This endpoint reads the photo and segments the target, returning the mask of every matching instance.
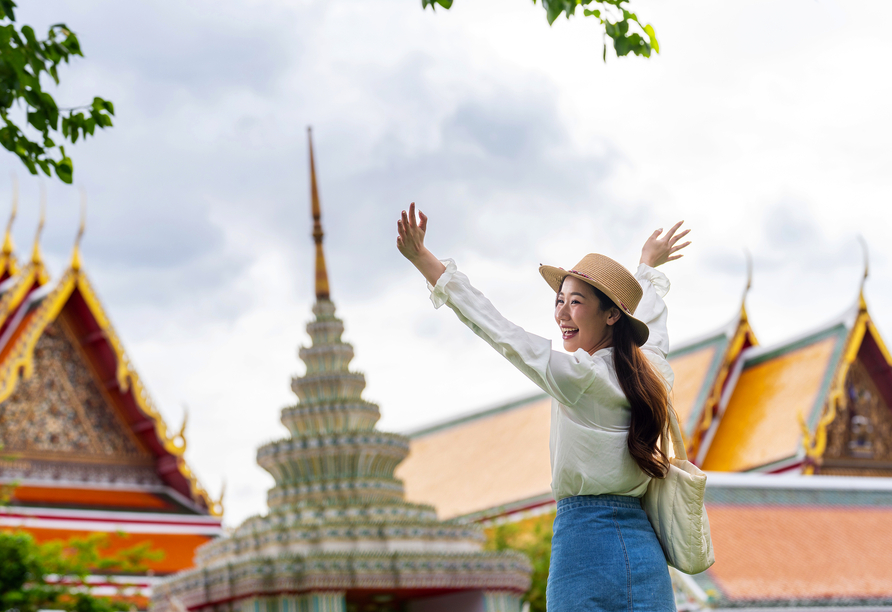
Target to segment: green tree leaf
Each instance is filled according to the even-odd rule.
[[[584,8],[583,15],[598,22],[603,29],[605,35],[613,39],[613,47],[618,57],[633,54],[644,57],[650,57],[652,50],[659,53],[659,47],[654,29],[651,25],[642,26],[636,13],[627,10],[630,0],[540,0],[533,0],[534,5],[538,3],[545,9],[547,22],[551,25],[563,14],[568,19],[575,14],[578,6],[588,7],[597,4],[600,8]],[[422,0],[422,8],[429,6],[433,9],[438,5],[448,9],[453,5],[452,0]],[[606,62],[606,44],[602,53],[602,58]]]
[[[60,23],[50,26],[44,39],[39,38],[32,27],[26,25],[16,28],[14,11],[16,4],[14,0],[0,0],[0,143],[7,150],[16,154],[32,175],[42,171],[50,177],[54,171],[61,181],[71,183],[73,174],[73,162],[51,135],[61,136],[60,140],[75,144],[79,138],[94,135],[96,126],[101,129],[112,127],[113,103],[95,96],[91,105],[60,110],[53,96],[42,88],[41,75],[48,75],[56,84],[60,83],[58,68],[62,63],[68,63],[72,57],[83,56],[78,37],[64,24]],[[26,132],[22,130],[9,114],[14,105],[24,107]],[[444,4],[451,5],[451,0],[432,0]],[[89,118],[79,111],[89,109]],[[60,133],[59,115],[63,113]],[[36,131],[39,136],[35,138],[29,135]]]

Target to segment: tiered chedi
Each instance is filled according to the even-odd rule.
[[[316,250],[316,289],[315,318],[306,327],[313,343],[299,351],[307,372],[291,382],[300,402],[282,411],[282,421],[292,436],[260,447],[257,463],[272,474],[277,485],[268,494],[269,515],[249,518],[228,537],[201,547],[196,556],[197,569],[183,573],[157,587],[153,599],[156,612],[174,608],[259,611],[262,603],[266,612],[297,612],[301,610],[423,610],[430,606],[452,605],[458,609],[516,612],[530,579],[530,563],[520,554],[482,551],[484,537],[478,525],[438,521],[434,507],[406,502],[402,482],[394,477],[394,470],[410,451],[408,438],[374,429],[380,415],[378,407],[362,398],[365,376],[348,368],[354,355],[352,347],[341,339],[344,327],[329,296],[311,143],[311,182]]]

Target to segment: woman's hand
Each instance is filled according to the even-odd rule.
[[[675,233],[684,221],[680,221],[673,226],[665,235],[661,237],[663,231],[662,228],[658,229],[648,238],[643,247],[640,262],[652,267],[656,267],[665,263],[671,261],[681,258],[684,254],[674,254],[691,244],[690,240],[681,244],[677,244],[682,238],[690,232],[689,228],[676,235]]]
[[[419,221],[417,221],[414,201],[410,206],[408,211],[402,211],[401,216],[397,223],[398,228],[397,247],[401,254],[412,263],[424,276],[431,285],[435,285],[446,268],[423,244],[427,226],[427,218],[422,212],[418,210]]]
[[[424,244],[424,240],[427,224],[427,218],[420,210],[418,213],[420,220],[416,222],[415,202],[410,204],[408,212],[403,210],[400,218],[397,223],[398,228],[397,247],[401,254],[413,263],[427,250]]]

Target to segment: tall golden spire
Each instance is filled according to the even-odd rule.
[[[316,250],[315,267],[315,289],[317,301],[330,300],[329,284],[323,248],[323,232],[321,222],[321,211],[316,178],[311,127],[308,128],[311,192],[312,214],[314,223],[312,236],[314,240]]]

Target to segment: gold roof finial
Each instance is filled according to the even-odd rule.
[[[217,500],[213,500],[210,508],[209,509],[213,516],[223,516],[225,509],[223,502],[226,490],[226,480],[224,479],[222,483],[221,490],[219,496]]]
[[[753,272],[753,263],[752,256],[748,248],[744,248],[744,252],[746,260],[746,268],[747,272],[746,283],[741,302],[741,316],[745,321],[747,318],[746,305],[746,301],[749,292],[752,286]]]
[[[860,234],[857,236],[862,247],[863,255],[864,268],[859,290],[859,309],[863,311],[867,311],[866,301],[864,297],[864,288],[869,275],[869,252],[868,245],[864,237]]]
[[[0,274],[6,273],[10,277],[18,272],[16,260],[14,256],[14,246],[11,235],[11,229],[17,214],[19,190],[16,174],[12,172],[12,202],[10,216],[7,225],[5,235],[0,254]]]
[[[45,226],[46,216],[46,207],[47,197],[45,184],[41,181],[40,188],[40,214],[38,226],[36,232],[32,250],[31,263],[36,266],[43,267],[43,261],[40,249],[40,239]]]
[[[312,236],[314,240],[316,250],[315,265],[315,289],[317,301],[330,300],[330,292],[326,264],[322,245],[323,239],[323,232],[321,222],[321,211],[316,178],[312,136],[312,128],[308,126],[309,153],[311,188],[312,218],[314,222]]]
[[[86,221],[87,201],[85,189],[81,188],[81,210],[79,226],[75,241],[71,259],[70,268],[75,271],[79,271],[81,267],[80,245],[85,231]]]
[[[10,215],[7,225],[5,235],[4,242],[2,246],[2,255],[7,258],[12,255],[14,248],[11,236],[11,229],[17,214],[19,192],[17,178],[13,172],[12,177],[12,203]]]

